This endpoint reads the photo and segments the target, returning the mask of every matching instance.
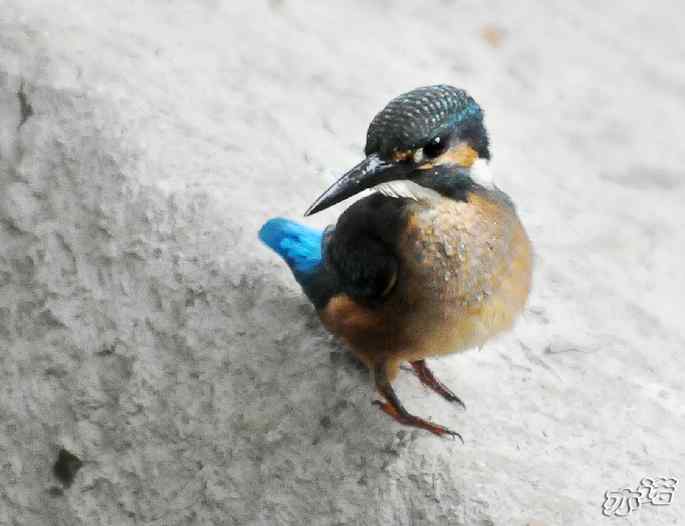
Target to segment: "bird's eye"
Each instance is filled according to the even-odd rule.
[[[439,156],[447,150],[448,144],[448,137],[438,136],[433,139],[427,144],[423,148],[423,154],[425,158],[431,159],[435,158]]]

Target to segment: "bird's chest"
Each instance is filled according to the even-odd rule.
[[[466,202],[442,199],[429,205],[417,203],[408,210],[407,224],[400,238],[401,272],[398,299],[413,312],[408,329],[433,336],[435,347],[452,348],[456,341],[462,347],[479,345],[489,337],[510,327],[525,303],[529,291],[531,274],[531,254],[529,241],[513,209],[495,201],[478,196],[471,196]]]
[[[418,203],[410,209],[406,228],[400,241],[400,252],[402,256],[402,268],[407,286],[407,299],[412,302],[430,301],[438,306],[442,304],[452,308],[457,301],[461,306],[472,303],[491,293],[497,279],[497,274],[506,263],[510,251],[511,227],[500,212],[480,203],[464,202],[442,199],[429,205]]]

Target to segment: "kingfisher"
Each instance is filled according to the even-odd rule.
[[[368,189],[370,194],[356,201],[343,212],[336,224],[321,231],[278,217],[265,222],[259,233],[261,240],[285,260],[328,331],[342,340],[352,353],[370,369],[375,387],[382,399],[372,402],[399,423],[427,430],[437,435],[462,439],[459,433],[408,412],[391,386],[401,367],[413,372],[424,385],[449,401],[466,408],[460,398],[434,376],[425,359],[481,346],[488,340],[512,327],[525,305],[530,289],[533,263],[531,244],[510,197],[494,184],[489,167],[490,145],[480,105],[463,90],[445,84],[417,88],[392,99],[372,120],[366,136],[365,158],[329,187],[304,214],[309,216]]]

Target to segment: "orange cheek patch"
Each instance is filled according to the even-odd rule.
[[[478,154],[472,147],[465,143],[462,143],[450,149],[438,158],[438,164],[456,164],[465,167],[471,167],[478,157]]]
[[[422,165],[420,169],[429,169],[435,166],[442,165],[448,165],[455,164],[469,169],[478,158],[478,153],[471,146],[466,143],[460,143],[433,160]]]

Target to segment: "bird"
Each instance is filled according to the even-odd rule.
[[[400,424],[426,430],[436,435],[463,441],[460,433],[407,411],[392,385],[401,368],[414,372],[423,384],[447,400],[466,408],[462,400],[434,376],[425,359],[481,347],[490,339],[510,329],[524,308],[531,288],[533,257],[532,245],[511,198],[494,183],[490,166],[490,142],[482,108],[465,90],[443,84],[416,88],[391,100],[372,120],[367,130],[364,160],[348,171],[317,198],[304,215],[312,215],[365,191],[369,194],[358,199],[342,213],[335,224],[320,230],[281,217],[268,220],[260,229],[259,238],[284,259],[327,330],[341,340],[352,353],[369,368],[376,390],[382,399],[372,402]]]

